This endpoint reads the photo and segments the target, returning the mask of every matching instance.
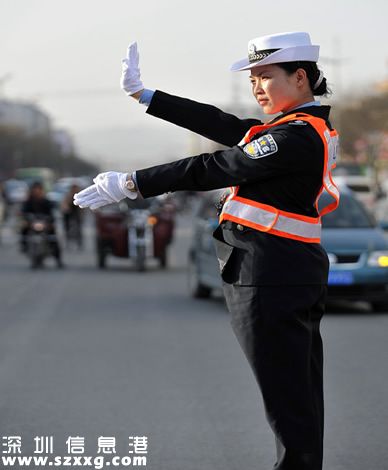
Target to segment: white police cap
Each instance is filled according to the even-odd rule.
[[[260,37],[250,40],[248,44],[248,57],[234,63],[231,67],[231,71],[237,71],[248,70],[258,66],[285,62],[302,61],[306,61],[317,62],[319,55],[319,45],[312,45],[309,34],[305,32],[286,32],[284,33],[275,34]]]

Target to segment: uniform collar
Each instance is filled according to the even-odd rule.
[[[315,105],[310,106],[299,107],[277,116],[268,123],[273,123],[280,119],[288,115],[292,114],[303,113],[307,114],[324,119],[326,121],[328,121],[331,107],[327,105],[321,105],[319,106]]]
[[[295,109],[306,108],[304,107],[315,106],[321,106],[321,105],[320,101],[317,101],[313,100],[309,102],[307,102],[291,109],[290,111],[294,111]]]
[[[307,106],[302,108],[300,107],[286,113],[284,115],[292,114],[300,112],[300,113],[304,113],[308,114],[328,120],[331,108],[330,106],[326,105],[322,105],[320,106]]]

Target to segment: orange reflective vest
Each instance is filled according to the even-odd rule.
[[[338,143],[338,133],[328,128],[324,119],[298,112],[284,117],[271,124],[255,126],[249,130],[239,145],[243,146],[250,142],[255,135],[283,123],[298,120],[307,122],[315,129],[321,138],[324,146],[324,168],[321,187],[314,204],[319,217],[310,217],[295,213],[283,211],[270,205],[260,203],[256,201],[238,196],[239,187],[233,187],[231,193],[225,202],[219,217],[219,222],[227,220],[264,232],[283,237],[311,243],[319,243],[321,235],[321,217],[326,214],[336,209],[339,203],[339,190],[333,181],[331,171],[335,168]],[[325,189],[335,200],[319,211],[318,206],[319,198]]]

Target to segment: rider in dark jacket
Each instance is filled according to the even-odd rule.
[[[46,197],[43,185],[39,182],[34,182],[31,187],[28,198],[23,204],[21,208],[22,227],[21,230],[21,250],[26,253],[27,247],[27,235],[30,228],[30,215],[41,215],[46,216],[49,224],[48,233],[50,235],[56,235],[55,228],[55,223],[52,204]],[[56,258],[58,267],[62,268],[63,266],[60,247],[56,237],[50,241],[54,257]]]

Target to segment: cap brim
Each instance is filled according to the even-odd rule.
[[[296,46],[282,49],[271,54],[259,61],[250,63],[247,57],[234,63],[233,63],[230,69],[232,71],[240,71],[249,70],[257,66],[266,65],[284,62],[305,61],[317,62],[319,57],[319,46],[315,45],[310,45],[308,46]]]

